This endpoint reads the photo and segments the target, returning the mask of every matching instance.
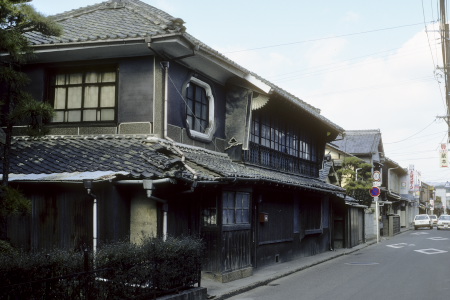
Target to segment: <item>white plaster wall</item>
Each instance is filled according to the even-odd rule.
[[[369,240],[376,239],[377,235],[376,228],[376,223],[375,208],[373,204],[370,209],[366,209],[365,218],[365,235],[366,241]]]
[[[130,215],[130,242],[137,244],[141,244],[144,238],[152,237],[156,237],[157,233],[157,208],[156,201],[149,199],[144,196],[140,196],[131,200]]]

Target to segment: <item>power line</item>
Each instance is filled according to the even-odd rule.
[[[357,62],[353,64],[349,64],[343,65],[343,63],[351,61],[356,59],[373,56],[375,54],[390,52],[402,48],[397,48],[393,49],[387,50],[353,58],[346,60],[341,61],[317,66],[303,69],[299,71],[294,71],[280,74],[268,77],[269,80],[280,82],[278,83],[285,82],[295,80],[299,78],[315,75],[320,75],[324,73],[328,73],[351,68],[358,66],[374,64],[379,63],[372,61],[367,61]],[[420,46],[412,51],[407,52],[417,52]],[[434,72],[434,78],[436,81],[436,75]],[[383,56],[379,56],[382,58]]]
[[[377,54],[384,53],[389,53],[396,50],[401,49],[399,48],[392,48],[394,49],[385,50],[365,55],[352,58],[333,63],[320,65],[308,68],[304,68],[300,71],[296,71],[284,73],[279,74],[271,77],[271,79],[278,78],[276,77],[302,72],[306,71],[305,70],[318,68],[331,66],[333,65],[337,65],[359,59],[367,57],[371,57]],[[331,69],[322,69],[318,71],[313,70],[309,73],[305,73],[304,75],[308,75],[312,73],[320,72],[324,71],[324,72],[329,70]],[[350,66],[353,66],[357,63],[354,64]]]
[[[437,133],[431,134],[427,136],[414,137],[410,138],[406,144],[403,144],[389,145],[389,143],[383,143],[389,146],[386,147],[401,147],[399,148],[393,148],[392,151],[399,151],[406,148],[417,148],[423,146],[425,145],[423,144],[429,143],[435,145],[436,145],[436,151],[440,143],[436,143],[436,136],[438,135],[442,135],[445,131],[442,131]],[[447,134],[446,130],[445,134]]]
[[[436,146],[434,150],[415,151],[413,152],[404,152],[405,147],[403,145],[401,149],[393,149],[393,151],[388,153],[391,155],[396,155],[411,154],[415,154],[427,152],[433,152],[437,151],[440,146],[440,145],[446,137],[447,133],[447,131],[442,131],[427,135],[426,136],[418,137],[416,139],[425,137],[426,138],[430,138],[434,139],[434,136],[444,133],[444,135],[440,142]],[[408,150],[414,146],[419,145],[424,145],[424,142],[428,141],[428,139],[424,140],[422,140],[412,145],[408,145]]]
[[[327,37],[313,39],[294,42],[278,44],[259,47],[226,52],[223,53],[225,54],[242,52],[258,50],[277,47],[286,46],[303,43],[319,41],[328,39],[332,39],[337,38],[349,36],[360,35],[370,33],[383,31],[390,30],[407,27],[419,25],[423,25],[422,21],[421,23],[417,23],[397,26],[378,29],[359,32],[339,35]],[[437,21],[433,21],[430,23],[432,23]]]
[[[425,12],[423,0],[422,1],[422,10],[424,26],[428,44],[433,64],[433,68],[436,68],[437,64],[435,61],[433,53],[430,42],[430,38],[428,34],[428,29],[426,23]],[[443,101],[445,108],[445,100],[442,94],[442,92],[439,83],[440,83],[436,75],[436,72],[434,72],[434,77],[438,85],[438,88],[441,96],[441,100]],[[433,14],[433,9],[431,9],[431,10]],[[432,15],[433,17],[435,16],[433,15]],[[437,53],[437,48],[436,51]]]
[[[410,84],[411,82],[422,81],[426,81],[433,80],[433,78],[428,76],[426,77],[414,78],[397,83],[387,84],[380,84],[376,85],[359,87],[351,89],[336,91],[326,93],[316,94],[306,95],[305,98],[317,97],[321,97],[332,94],[334,94],[332,95],[346,93],[363,90],[366,91],[372,89],[376,89],[382,87],[397,86],[401,85]]]
[[[434,119],[431,123],[421,130],[410,136],[404,139],[398,141],[387,143],[383,143],[386,144],[392,144],[399,143],[405,141],[418,134],[422,132],[429,127],[434,123],[436,122],[436,119]]]
[[[411,155],[425,153],[435,152],[435,150],[425,150],[421,151],[407,152],[389,152],[389,157],[393,156],[404,155]]]
[[[434,68],[436,65],[435,60],[433,54],[433,52],[431,48],[430,39],[428,34],[428,30],[427,28],[425,15],[424,6],[423,0],[422,1],[422,11],[424,27],[427,38],[427,40],[431,56],[433,63]]]

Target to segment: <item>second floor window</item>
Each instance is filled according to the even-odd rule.
[[[186,86],[185,94],[186,102],[186,120],[190,136],[203,141],[211,141],[214,130],[214,99],[211,88],[208,84],[192,76]]]
[[[275,169],[314,177],[318,176],[320,166],[317,142],[313,135],[312,130],[293,121],[287,120],[271,110],[257,110],[253,112],[250,136],[249,151],[244,152],[244,161]]]
[[[192,129],[199,132],[204,133],[207,127],[209,122],[208,118],[209,112],[209,102],[206,94],[206,90],[202,87],[191,81],[187,87],[187,119]]]
[[[116,112],[116,71],[113,69],[99,71],[89,70],[61,72],[54,73],[51,78],[51,93],[55,115],[52,122],[85,122],[114,121]]]
[[[316,162],[317,158],[316,146],[311,138],[294,125],[288,125],[280,119],[256,112],[255,113],[252,121],[251,136],[251,141],[265,147],[293,156],[306,160]]]

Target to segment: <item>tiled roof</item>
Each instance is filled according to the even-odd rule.
[[[170,34],[178,34],[225,62],[247,74],[251,74],[272,88],[275,93],[287,99],[324,123],[342,133],[343,129],[320,114],[320,110],[252,72],[246,69],[187,33],[182,19],[174,17],[152,6],[137,0],[113,0],[73,10],[52,16],[51,17],[65,29],[61,37],[48,37],[36,32],[25,33],[31,44],[35,46],[53,46],[57,47],[61,44],[75,44],[97,42],[103,42],[134,39],[143,39],[147,37],[153,37]]]
[[[267,182],[329,192],[337,194],[343,193],[343,189],[339,187],[325,183],[318,179],[304,177],[246,165],[234,162],[225,154],[216,152],[201,148],[179,144],[172,144],[167,141],[144,135],[131,136],[123,135],[111,135],[107,136],[50,136],[41,138],[15,137],[13,141],[11,158],[10,175],[21,174],[23,180],[30,180],[39,181],[42,176],[29,176],[39,174],[51,174],[46,178],[56,178],[56,174],[61,174],[64,178],[68,176],[77,179],[85,176],[75,174],[86,172],[99,172],[106,175],[117,173],[132,179],[139,179],[176,178],[188,181],[194,181],[194,174],[184,166],[179,151],[184,154],[186,164],[195,171],[198,181],[208,182],[219,181],[225,182],[230,181]]]
[[[119,40],[166,34],[171,33],[180,33],[184,32],[185,28],[181,19],[177,19],[162,11],[154,7],[137,0],[125,0],[117,1],[107,1],[55,15],[50,17],[64,28],[63,34],[59,37],[52,36],[48,37],[36,32],[31,32],[26,34],[31,44],[34,45],[88,42],[110,40]]]
[[[381,142],[381,135],[380,130],[376,129],[377,130],[359,130],[345,131],[345,134],[342,140],[338,140],[331,142],[335,145],[341,150],[351,154],[370,154],[378,152],[378,147]]]

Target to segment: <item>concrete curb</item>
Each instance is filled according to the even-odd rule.
[[[309,268],[342,256],[347,255],[353,253],[377,243],[375,241],[371,241],[364,244],[358,246],[354,248],[346,249],[341,253],[337,253],[328,257],[323,258],[319,258],[315,261],[287,271],[280,274],[275,275],[267,279],[254,282],[247,285],[225,293],[218,295],[212,296],[208,299],[223,300],[243,293],[258,287],[266,285],[273,281],[290,275],[295,273]]]

